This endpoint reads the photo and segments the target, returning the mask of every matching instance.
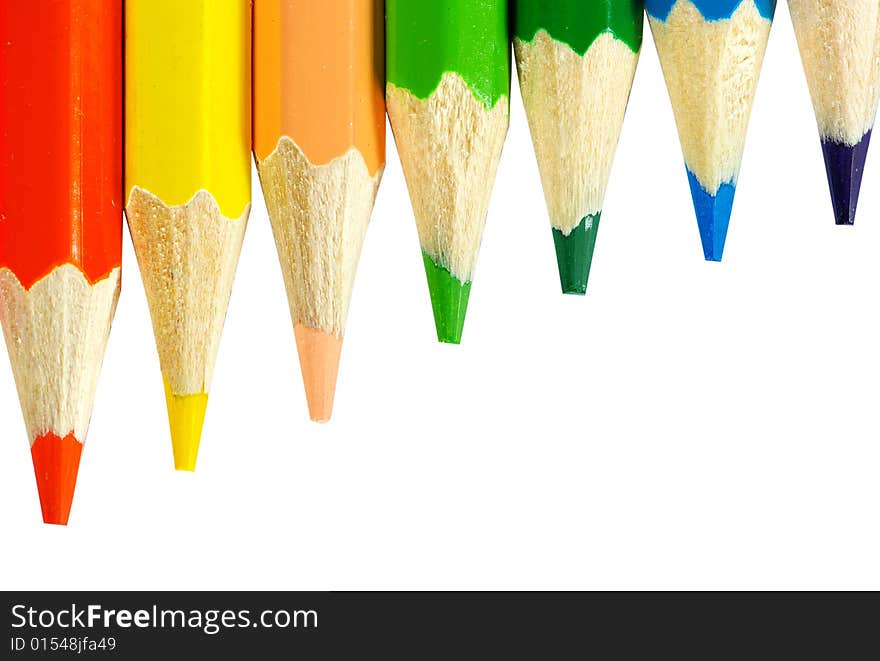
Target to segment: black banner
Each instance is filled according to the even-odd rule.
[[[822,658],[880,658],[880,644],[875,633],[880,617],[880,595],[873,593],[520,593],[241,592],[141,592],[4,593],[6,639],[0,658],[154,658],[161,653],[175,659],[194,654],[201,658],[312,658],[395,658],[418,659],[443,654],[450,658],[583,658],[597,653],[603,658],[653,658],[660,653],[709,659],[735,654],[743,658],[789,658],[795,651]]]

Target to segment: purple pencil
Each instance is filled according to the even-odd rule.
[[[836,224],[849,226],[854,223],[862,177],[880,92],[880,4],[875,0],[849,0],[842,2],[827,0],[789,0],[790,11],[818,123]]]

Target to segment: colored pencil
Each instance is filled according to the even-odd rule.
[[[122,99],[121,4],[113,0],[60,0],[50,3],[0,2],[0,316],[28,434],[44,522],[65,525],[69,518],[83,444],[85,440],[101,365],[119,293],[122,225]]]
[[[836,225],[850,225],[854,223],[864,167],[880,93],[880,3],[874,0],[789,0],[789,7],[818,124]]]
[[[585,294],[606,188],[629,97],[641,47],[644,0],[514,0],[514,46],[522,95],[532,134],[551,222],[562,292],[572,294]]]
[[[213,369],[250,206],[250,3],[239,0],[126,0],[126,213],[149,305],[165,388],[175,465],[178,470],[194,470]]]
[[[256,0],[254,10],[254,150],[284,277],[310,415],[314,421],[327,421],[331,416],[345,324],[359,258],[385,161],[384,48],[384,3],[380,0],[327,0],[321,4],[309,0]]]
[[[677,123],[705,258],[711,261],[720,261],[723,253],[751,110],[777,0],[646,0],[646,8]]]
[[[510,64],[506,0],[389,0],[386,4],[387,46],[387,75],[386,98],[389,117],[412,201],[439,341],[459,344],[492,187],[508,125]]]

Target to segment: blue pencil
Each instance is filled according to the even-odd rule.
[[[705,258],[711,261],[720,261],[723,253],[751,109],[776,5],[776,0],[646,0],[646,9],[672,104],[682,146]]]

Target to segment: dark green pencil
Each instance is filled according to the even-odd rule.
[[[522,94],[533,138],[552,227],[563,293],[585,294],[607,184],[638,60],[642,37],[644,2],[640,0],[516,0],[512,3],[514,11],[514,44]]]

